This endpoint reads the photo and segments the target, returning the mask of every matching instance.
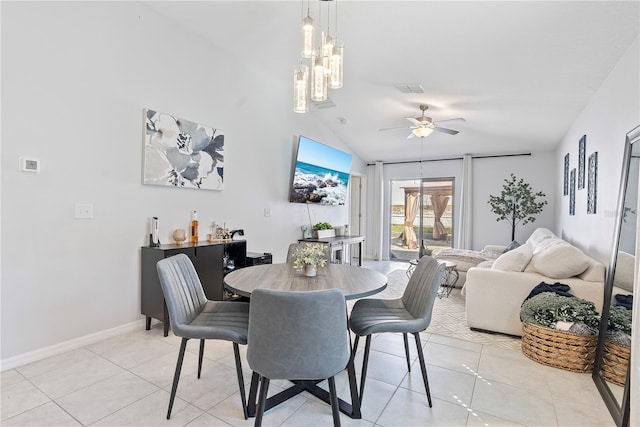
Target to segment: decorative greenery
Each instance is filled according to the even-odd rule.
[[[326,253],[326,245],[318,243],[303,243],[296,248],[292,256],[294,260],[294,268],[297,270],[302,270],[307,264],[314,268],[323,267],[327,264]]]
[[[598,328],[600,320],[600,316],[592,302],[576,297],[572,297],[562,296],[553,292],[543,292],[527,300],[521,305],[520,316],[521,321],[555,329],[555,325],[558,321],[573,322],[577,322],[581,321],[594,328]]]
[[[328,230],[333,228],[333,227],[330,223],[326,222],[321,222],[314,225],[313,226],[313,230]]]
[[[621,331],[627,334],[631,334],[632,311],[625,308],[626,307],[612,305],[610,309],[609,317],[608,322],[608,331]]]
[[[496,221],[506,220],[511,224],[512,230],[511,241],[515,240],[515,228],[520,222],[524,225],[530,222],[534,222],[536,218],[533,215],[540,213],[543,209],[544,205],[548,204],[546,200],[537,200],[538,197],[547,197],[543,192],[534,192],[530,185],[522,179],[518,180],[514,174],[511,174],[509,179],[504,179],[505,183],[500,196],[496,196],[490,195],[488,203],[491,205],[491,211],[499,216]]]

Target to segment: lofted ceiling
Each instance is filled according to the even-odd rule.
[[[464,154],[485,155],[554,150],[575,119],[638,35],[640,24],[640,1],[382,1],[338,0],[338,31],[345,44],[344,88],[328,91],[334,107],[320,109],[312,105],[308,117],[314,116],[328,127],[364,161],[398,161],[420,158],[442,158]],[[301,9],[308,1],[263,1],[242,1],[150,2],[145,4],[229,51],[235,53],[284,81],[291,81],[293,69],[299,62]],[[424,139],[407,139],[410,129],[378,130],[382,128],[411,126],[405,117],[420,117],[419,104],[428,104],[427,115],[436,121],[462,117],[467,121],[442,124],[459,132],[456,136],[435,132]],[[425,93],[402,93],[397,84],[420,85]],[[311,15],[317,17],[318,1],[311,0]]]

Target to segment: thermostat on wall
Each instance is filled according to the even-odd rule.
[[[22,157],[20,159],[20,170],[26,172],[39,173],[40,171],[40,161],[35,159]]]

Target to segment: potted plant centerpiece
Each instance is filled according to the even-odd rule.
[[[333,227],[330,223],[326,222],[316,223],[313,227],[314,234],[315,234],[314,238],[320,238],[335,237],[335,231]]]
[[[294,262],[294,269],[303,271],[306,276],[312,277],[316,276],[318,267],[323,267],[327,264],[326,251],[326,247],[324,244],[316,243],[303,243],[297,247],[293,254]]]

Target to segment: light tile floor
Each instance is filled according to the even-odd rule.
[[[180,339],[172,335],[163,338],[161,325],[157,324],[149,331],[141,330],[105,340],[89,346],[4,372],[1,377],[1,425],[6,426],[247,426],[253,425],[253,419],[243,420],[235,372],[232,345],[225,342],[207,341],[201,380],[196,380],[197,342],[190,342],[171,419],[165,419],[170,390]],[[411,341],[412,369],[407,373],[402,336],[393,334],[374,336],[362,409],[362,420],[353,420],[341,414],[342,425],[350,426],[614,426],[613,422],[589,375],[572,373],[537,364],[516,351],[426,333],[421,335],[434,407],[428,407],[414,341]],[[307,394],[302,394],[265,413],[264,426],[330,426],[332,422],[330,406]],[[340,397],[348,399],[348,384],[346,374],[342,373],[335,379]],[[248,385],[251,373],[244,357],[246,347],[241,346],[245,379]],[[385,273],[395,268],[394,263],[375,265],[367,265]],[[287,386],[286,382],[273,380],[270,392],[274,393]],[[356,368],[361,367],[363,343],[356,359]]]

